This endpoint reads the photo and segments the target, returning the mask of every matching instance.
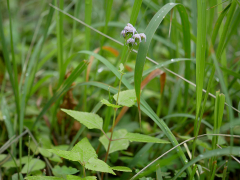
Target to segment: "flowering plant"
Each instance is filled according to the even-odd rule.
[[[143,33],[138,34],[138,33],[132,24],[128,23],[126,27],[125,25],[125,28],[121,31],[121,35],[125,38],[126,42],[129,46],[131,49],[135,43],[135,45],[137,45],[141,42],[143,41],[141,40],[145,40],[146,43],[146,35]]]

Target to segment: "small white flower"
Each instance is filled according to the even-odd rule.
[[[144,38],[146,43],[146,35],[143,33],[138,34],[140,35],[142,41]]]
[[[132,24],[129,23],[126,25],[132,28],[134,28]]]
[[[121,34],[124,38],[126,37],[126,33],[125,30],[123,30],[122,29]]]
[[[134,45],[135,41],[135,39],[131,38],[130,37],[127,41],[127,45],[128,44]]]
[[[125,29],[125,33],[132,33],[133,35],[137,32],[135,28],[127,25],[126,27],[125,25],[124,31]]]
[[[140,34],[134,34],[133,37],[135,40],[135,41],[139,40],[139,42],[141,42],[141,38]]]

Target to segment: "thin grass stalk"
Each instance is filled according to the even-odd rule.
[[[16,104],[17,106],[16,107],[17,115],[19,116],[20,109],[19,104],[20,100],[19,99],[19,92],[18,77],[17,64],[16,64],[14,48],[14,44],[12,32],[12,21],[11,14],[12,14],[11,12],[9,0],[7,0],[8,9],[9,21],[10,38],[11,46],[12,61],[14,73],[13,72],[14,78],[14,83],[16,94],[15,93]]]
[[[205,106],[207,101],[208,95],[210,91],[213,79],[215,72],[215,68],[214,65],[209,79],[207,90],[204,98],[204,102],[203,102],[201,110],[199,119],[195,119],[195,122],[199,122],[197,124],[197,128],[195,132],[194,130],[194,137],[196,138],[198,135],[200,128],[202,119],[204,112]],[[192,157],[194,157],[196,144],[196,140],[195,138],[193,142],[192,153]]]
[[[85,0],[85,23],[89,25],[91,25],[92,8],[92,0]],[[91,35],[91,31],[86,25],[85,27],[85,46],[86,50],[90,50],[90,43]],[[87,111],[87,86],[84,87],[83,102],[83,110],[86,111]],[[85,75],[85,80],[87,77],[87,70],[86,68]],[[85,58],[88,59],[88,55],[86,55]]]
[[[112,8],[113,0],[108,0],[106,4],[107,8],[106,6],[105,22],[104,31],[103,29],[104,34],[107,34],[108,26],[109,20],[110,22],[111,12]],[[102,36],[100,47],[100,53],[101,55],[102,47],[103,45],[105,40],[105,36]]]
[[[225,96],[218,91],[216,93],[216,97],[214,113],[214,125],[213,132],[214,134],[218,134],[220,132],[220,128],[222,123],[223,112],[224,108]],[[212,148],[213,150],[217,148],[218,140],[218,136],[214,136],[212,139]],[[213,171],[213,166],[212,166],[214,161],[216,160],[216,157],[212,157],[210,161],[210,170]]]
[[[215,175],[217,166],[217,161],[214,161],[213,164],[213,169],[212,174],[210,180],[214,180]]]
[[[221,57],[221,64],[223,67],[227,67],[227,62],[226,53],[226,49],[224,49]],[[222,0],[217,0],[218,5],[217,8],[218,12],[222,12],[223,8]],[[219,29],[219,36],[220,38],[223,32],[223,27],[224,27],[222,23]],[[227,73],[224,73],[224,80],[226,85],[228,84],[227,77]]]
[[[69,56],[71,56],[73,48],[74,42],[74,38],[76,34],[76,21],[73,21],[72,33],[71,34],[70,47]],[[81,7],[82,0],[77,0],[76,5],[75,3],[74,13],[74,17],[77,17],[78,19],[80,11]]]
[[[225,180],[227,176],[227,170],[228,166],[227,165],[228,165],[228,161],[226,161],[226,164],[224,167],[223,175],[222,180]]]
[[[2,20],[2,16],[1,7],[0,9],[0,37],[2,46],[2,50],[3,56],[7,71],[9,75],[10,80],[12,88],[14,93],[15,101],[16,108],[20,111],[20,105],[18,99],[17,100],[18,95],[16,90],[15,83],[16,79],[15,81],[12,71],[13,73],[11,62],[9,57],[9,53],[7,47],[8,47],[6,43],[5,37],[7,37],[4,34],[4,29]]]
[[[232,104],[231,101],[226,85],[225,85],[223,76],[220,68],[218,64],[217,58],[216,58],[215,54],[212,54],[212,58],[215,66],[216,67],[216,71],[218,75],[221,87],[224,94],[226,98],[226,100],[225,105],[226,103],[230,105]],[[232,108],[229,108],[228,106],[229,117],[228,115],[230,122],[230,128],[231,126],[230,130],[230,134],[233,134],[233,128],[232,124],[234,116]],[[230,145],[233,146],[233,138],[231,138],[230,141]]]
[[[63,14],[58,12],[56,12],[56,20],[57,26],[56,24],[57,36],[57,58],[58,62],[59,76],[59,83],[58,87],[59,87],[64,78],[64,75],[62,71],[63,69],[63,62],[64,64],[63,57]],[[64,1],[62,0],[55,0],[55,6],[56,6],[63,10]],[[59,6],[58,4],[59,1]]]
[[[218,47],[216,54],[217,54],[217,58],[220,59],[221,59],[221,57],[223,52],[224,44],[227,36],[228,30],[229,32],[229,27],[233,17],[233,15],[235,11],[237,5],[235,0],[233,0],[227,15],[227,18],[226,23],[225,23],[222,31],[221,36]]]
[[[202,92],[204,79],[205,63],[205,59],[206,39],[206,0],[198,0],[197,3],[198,12],[197,41],[196,60],[196,94],[197,98],[196,107],[196,118],[194,124],[194,133],[196,133],[197,129],[199,113],[202,99]],[[196,149],[193,149],[192,155],[194,155],[194,150]]]
[[[197,165],[195,164],[193,168],[193,170],[189,179],[189,180],[193,180],[194,179],[194,175],[195,175],[197,169]]]

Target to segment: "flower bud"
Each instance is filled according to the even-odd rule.
[[[133,46],[135,42],[135,39],[131,38],[130,37],[127,41],[127,45],[128,44],[131,46]]]
[[[134,34],[133,37],[134,38],[136,42],[141,42],[141,38],[140,34]]]
[[[143,33],[138,34],[140,35],[142,41],[144,38],[146,43],[146,35]]]

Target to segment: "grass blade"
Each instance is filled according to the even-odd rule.
[[[196,107],[197,113],[196,113],[198,117],[202,98],[202,93],[204,77],[205,63],[205,57],[206,39],[206,20],[205,22],[206,16],[206,0],[202,0],[198,1],[198,22],[197,37],[197,41],[196,60],[196,84],[197,102]]]
[[[180,12],[184,15],[180,16],[183,24],[188,28],[188,31],[186,28],[186,33],[187,35],[189,31],[189,24],[185,8],[181,4],[169,3],[162,7],[154,16],[151,20],[144,33],[146,34],[147,39],[146,43],[141,43],[139,47],[139,52],[138,52],[136,61],[135,68],[134,78],[136,95],[138,100],[138,104],[140,105],[140,91],[142,78],[143,70],[148,50],[152,39],[155,32],[159,25],[171,9],[176,6]],[[187,51],[185,52],[186,54],[190,53],[190,49],[187,45],[185,46]],[[187,36],[186,38],[186,42],[187,44],[189,39],[189,46],[190,44],[190,40]],[[185,27],[183,27],[184,29],[185,31]]]
[[[229,11],[227,15],[227,19],[224,26],[223,31],[221,35],[221,36],[217,50],[216,54],[219,60],[220,58],[221,60],[221,56],[223,52],[224,45],[227,35],[229,28],[229,26],[232,20],[233,16],[234,13],[237,5],[235,0],[234,1],[233,0],[229,9]]]
[[[174,180],[178,178],[181,173],[189,167],[201,160],[204,159],[210,158],[214,156],[216,156],[216,154],[219,156],[229,155],[233,155],[238,156],[239,154],[240,148],[238,147],[229,147],[221,149],[216,149],[211,151],[205,152],[207,153],[202,154],[190,161],[179,171],[178,172],[173,179]]]
[[[20,112],[20,105],[18,99],[17,100],[18,95],[17,91],[17,87],[15,87],[15,81],[17,80],[15,80],[12,72],[14,72],[12,68],[9,56],[9,53],[7,47],[8,47],[6,43],[6,40],[4,34],[4,29],[2,19],[2,13],[0,8],[0,36],[2,47],[2,51],[4,59],[9,76],[10,80],[13,90],[15,99],[15,103],[17,111],[18,112]]]
[[[59,72],[59,83],[58,87],[59,87],[64,78],[63,65],[64,61],[63,60],[63,14],[59,12],[56,12],[56,20],[57,24],[56,28],[57,32],[57,56]],[[61,9],[63,10],[64,1],[63,0],[59,0],[59,6],[57,0],[55,0],[55,5]]]
[[[141,7],[142,1],[143,0],[135,0],[134,3],[132,10],[131,16],[130,19],[130,23],[134,26],[137,20],[138,15]]]
[[[9,21],[10,38],[11,46],[11,51],[13,67],[14,73],[13,72],[14,78],[14,84],[16,85],[14,85],[16,93],[15,92],[16,105],[17,105],[16,107],[17,113],[18,115],[20,111],[19,102],[20,102],[19,99],[19,93],[18,78],[17,63],[16,65],[15,57],[14,44],[12,30],[12,24],[10,6],[9,0],[7,0],[8,9]]]

